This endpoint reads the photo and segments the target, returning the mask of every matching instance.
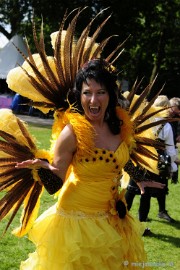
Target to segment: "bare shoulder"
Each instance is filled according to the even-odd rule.
[[[60,134],[56,142],[54,151],[53,162],[53,166],[57,169],[58,173],[58,175],[64,181],[68,168],[72,161],[73,156],[76,150],[77,144],[76,137],[74,133],[73,129],[70,125],[66,125]]]
[[[76,145],[77,143],[75,134],[73,129],[71,125],[69,124],[68,126],[67,124],[61,132],[57,140],[56,147],[60,148],[62,148],[60,149],[65,148],[67,152],[67,150],[74,152],[76,149]]]

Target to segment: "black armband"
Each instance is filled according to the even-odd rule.
[[[124,168],[124,172],[125,171],[129,174],[130,178],[132,178],[135,182],[139,182],[146,181],[146,177],[145,179],[146,173],[146,169],[142,169],[141,167],[137,166],[136,167],[130,159],[126,164]]]
[[[126,207],[123,201],[122,200],[118,200],[116,203],[116,211],[117,211],[120,218],[123,219],[126,215],[126,211],[127,213]]]
[[[52,172],[51,170],[43,168],[39,168],[38,170],[38,174],[40,178],[42,183],[49,194],[51,194],[51,195],[55,193],[62,187],[63,183],[62,179]]]

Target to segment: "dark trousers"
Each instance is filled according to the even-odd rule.
[[[132,206],[134,198],[137,195],[140,195],[140,202],[139,207],[138,213],[139,215],[139,219],[141,222],[145,222],[147,220],[150,208],[151,197],[156,197],[158,202],[159,208],[159,212],[164,211],[166,210],[166,206],[165,204],[166,200],[166,196],[168,193],[168,179],[163,177],[164,178],[160,178],[159,176],[156,177],[158,177],[157,181],[165,183],[166,185],[164,189],[159,189],[146,187],[145,189],[145,193],[141,195],[140,194],[140,190],[139,189],[135,182],[131,179],[127,188],[127,190],[125,196],[126,201],[128,210],[130,210]]]
[[[140,190],[139,188],[133,179],[130,179],[127,189],[126,194],[125,192],[125,197],[127,204],[127,209],[129,210],[131,209],[134,198],[136,195],[140,195]]]
[[[178,170],[175,172],[173,172],[172,177],[171,179],[173,180],[171,182],[175,184],[179,183],[178,182]]]

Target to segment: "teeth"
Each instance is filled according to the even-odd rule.
[[[99,106],[91,106],[89,107],[91,112],[91,113],[95,114],[99,112]]]

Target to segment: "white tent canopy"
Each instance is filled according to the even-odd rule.
[[[23,65],[21,64],[25,61],[24,60],[22,56],[17,50],[13,43],[27,56],[27,51],[26,46],[24,42],[22,37],[18,35],[15,35],[0,51],[0,79],[6,79],[8,72],[12,69],[18,66],[19,65]]]

